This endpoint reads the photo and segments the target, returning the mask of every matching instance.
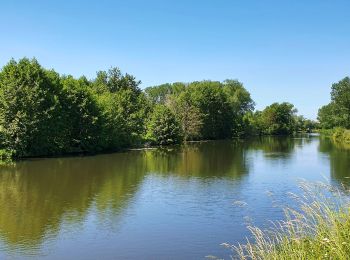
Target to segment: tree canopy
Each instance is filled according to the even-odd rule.
[[[338,127],[350,128],[350,77],[345,77],[345,78],[336,83],[333,84],[331,88],[331,102],[327,105],[320,108],[318,114],[318,119],[320,123],[322,128],[328,129]]]
[[[76,78],[70,75],[60,75],[53,70],[48,70],[40,66],[37,60],[24,58],[18,61],[12,60],[0,70],[0,151],[7,151],[17,157],[55,155],[69,153],[92,153],[104,151],[112,151],[148,143],[163,145],[193,140],[223,139],[258,134],[289,134],[299,129],[306,129],[307,119],[295,117],[296,110],[291,103],[275,103],[260,112],[254,110],[255,103],[241,82],[229,79],[222,82],[205,80],[186,83],[168,83],[143,89],[139,87],[141,82],[130,74],[121,72],[120,68],[114,67],[106,71],[99,71],[94,79],[90,80],[85,77]],[[350,110],[348,92],[349,78],[333,86],[332,95],[332,104],[336,104],[334,110],[342,111],[341,122],[345,125],[349,124],[349,117],[345,116]],[[320,113],[320,117],[325,117],[332,109],[324,108]],[[333,126],[334,122],[330,121],[326,123]]]

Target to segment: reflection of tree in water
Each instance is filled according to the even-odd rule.
[[[350,179],[347,177],[350,177],[350,147],[345,144],[334,142],[328,138],[320,137],[319,151],[329,156],[330,164],[330,174],[331,178],[339,183],[343,183],[348,187],[350,187]]]
[[[311,142],[304,138],[295,138],[284,136],[277,137],[271,136],[262,136],[264,137],[251,138],[245,142],[245,146],[250,150],[258,151],[262,151],[264,156],[268,158],[275,159],[287,159],[291,157],[296,146],[300,146],[305,142]]]
[[[161,149],[138,151],[88,157],[65,158],[59,159],[41,159],[21,162],[9,167],[0,168],[0,237],[10,246],[19,246],[30,249],[41,245],[47,235],[56,235],[60,230],[62,223],[83,224],[90,209],[94,209],[93,213],[100,219],[105,220],[120,218],[137,191],[147,173],[166,175],[176,175],[182,178],[190,178],[194,177],[199,179],[220,178],[240,179],[248,173],[251,161],[247,159],[247,154],[252,150],[262,150],[265,156],[276,153],[285,158],[290,155],[297,143],[302,141],[286,138],[272,138],[267,137],[245,141],[240,140],[193,143],[182,146],[175,146]]]
[[[43,240],[45,235],[57,233],[63,220],[74,223],[82,222],[93,201],[101,215],[107,208],[116,214],[121,212],[122,208],[126,206],[128,200],[136,191],[138,186],[142,180],[144,172],[142,158],[126,154],[95,156],[97,157],[53,159],[19,162],[14,166],[1,169],[0,180],[0,235],[8,245],[34,247],[40,244]]]
[[[245,157],[245,148],[237,141],[208,141],[210,142],[191,143],[186,145],[174,147],[170,149],[159,149],[144,152],[144,156],[147,157],[147,169],[151,172],[161,174],[175,174],[184,177],[197,177],[201,178],[220,177],[238,178],[247,173],[248,171],[248,166]]]
[[[99,218],[114,218],[120,216],[130,200],[137,190],[147,172],[204,178],[213,177],[224,177],[237,178],[248,172],[245,160],[244,148],[237,142],[223,142],[219,141],[194,144],[163,149],[130,152],[98,156],[55,159],[42,159],[18,162],[14,166],[2,167],[0,174],[0,237],[10,246],[19,246],[30,249],[39,246],[44,240],[47,235],[56,235],[60,230],[62,223],[82,224],[89,210],[93,205]]]

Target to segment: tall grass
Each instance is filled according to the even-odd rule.
[[[252,235],[252,239],[247,239],[246,243],[233,246],[225,245],[233,250],[232,259],[316,259],[350,259],[350,201],[345,187],[339,188],[321,183],[304,183],[300,184],[302,191],[302,195],[290,194],[292,199],[296,200],[297,204],[296,208],[284,208],[285,217],[284,221],[273,222],[272,228],[268,230],[262,230],[253,226],[248,227]]]
[[[350,144],[350,130],[342,128],[335,128],[332,136],[335,141],[339,142],[343,142],[347,144]]]

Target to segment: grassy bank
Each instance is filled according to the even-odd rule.
[[[326,137],[330,137],[334,139],[332,140],[339,142],[350,143],[350,130],[345,128],[337,127],[338,128],[328,129],[322,129],[318,132],[322,135]]]
[[[350,144],[350,130],[342,128],[336,128],[333,130],[333,134],[332,136],[334,140],[338,142],[342,142],[348,144]]]
[[[290,195],[299,203],[297,209],[285,208],[285,220],[274,223],[273,228],[269,230],[262,230],[254,226],[249,227],[253,238],[245,244],[236,246],[229,246],[234,252],[232,259],[314,259],[348,259],[350,255],[350,207],[349,199],[345,192],[333,187],[322,184],[301,184],[303,191],[303,196]]]

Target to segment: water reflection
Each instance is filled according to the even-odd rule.
[[[55,252],[55,238],[62,232],[70,232],[67,226],[72,225],[79,227],[73,229],[78,233],[85,228],[84,225],[93,225],[101,234],[100,227],[109,222],[106,226],[128,227],[126,239],[134,240],[143,229],[148,230],[143,224],[145,211],[132,223],[140,229],[134,231],[132,224],[125,225],[133,219],[126,213],[132,207],[154,206],[150,201],[145,202],[149,195],[164,201],[160,204],[167,208],[170,213],[175,208],[195,211],[192,215],[187,212],[177,212],[177,226],[190,225],[182,230],[190,233],[181,235],[197,238],[192,226],[202,230],[201,223],[213,222],[212,231],[221,235],[224,223],[240,223],[233,230],[242,230],[242,220],[227,208],[226,201],[221,202],[222,198],[237,199],[252,202],[257,215],[266,217],[268,201],[264,201],[262,197],[257,197],[257,191],[262,193],[271,188],[278,190],[280,183],[283,188],[278,194],[282,194],[290,182],[285,179],[289,172],[292,177],[295,171],[302,177],[312,169],[316,169],[314,164],[318,159],[308,161],[302,156],[312,154],[316,158],[319,152],[328,155],[331,169],[331,178],[341,181],[347,176],[350,165],[350,150],[345,152],[331,143],[317,137],[304,136],[295,138],[277,137],[265,137],[241,140],[206,142],[157,149],[134,151],[96,156],[54,159],[40,159],[20,162],[8,167],[0,166],[0,259],[2,248],[10,257],[20,249],[32,253],[34,249],[39,251],[47,240],[53,241],[53,252]],[[182,192],[182,188],[195,186],[175,185],[178,183],[196,182],[196,190]],[[163,241],[168,234],[160,234],[153,238]],[[143,241],[149,246],[153,246],[151,233],[149,241]],[[182,194],[182,200],[177,200],[172,194]],[[127,257],[130,250],[126,250],[118,255]],[[210,220],[202,218],[202,213],[210,215]],[[92,224],[87,220],[92,217],[97,221]],[[202,252],[208,245],[195,249]],[[105,241],[95,244],[104,247]],[[165,189],[175,188],[171,194]],[[156,245],[154,250],[165,250]],[[161,184],[162,188],[152,193]],[[186,255],[176,254],[183,259]],[[215,246],[219,243],[208,241]],[[185,246],[179,242],[178,247]],[[117,228],[111,232],[119,232]],[[191,195],[196,192],[201,195]],[[162,223],[166,220],[156,220]],[[173,249],[178,252],[182,250]]]
[[[88,211],[94,205],[100,218],[109,213],[108,217],[114,217],[123,213],[123,208],[127,206],[129,200],[135,195],[146,173],[162,174],[160,175],[174,174],[183,178],[197,177],[202,178],[220,177],[231,178],[239,178],[248,172],[247,166],[244,157],[244,148],[235,142],[209,142],[165,149],[141,151],[133,151],[123,153],[80,158],[40,159],[20,162],[15,165],[1,168],[0,181],[0,236],[9,245],[33,248],[43,242],[46,236],[51,236],[58,233],[62,222],[74,223],[83,222]]]
[[[256,151],[261,151],[264,157],[270,159],[281,159],[285,161],[292,158],[295,148],[304,146],[311,143],[313,139],[318,138],[310,135],[300,135],[293,138],[282,136],[264,136],[256,138],[249,139],[241,143],[245,146],[245,150]]]
[[[350,146],[339,143],[334,142],[330,139],[321,137],[319,144],[319,151],[328,156],[329,160],[330,170],[330,178],[335,181],[343,184],[350,188]]]
[[[183,177],[213,178],[214,177],[239,178],[248,172],[248,168],[249,166],[245,158],[246,151],[239,141],[217,141],[211,142],[194,143],[177,147],[160,149],[144,152],[147,163],[147,171],[160,174],[174,174]]]
[[[46,236],[57,233],[63,220],[73,223],[83,221],[86,214],[93,202],[102,215],[106,209],[118,214],[126,204],[128,200],[135,192],[143,177],[145,171],[142,157],[126,153],[117,155],[118,161],[113,160],[113,155],[79,158],[51,159],[20,162],[12,167],[2,168],[0,176],[0,227],[1,237],[10,245],[16,245],[32,247],[41,243]]]

